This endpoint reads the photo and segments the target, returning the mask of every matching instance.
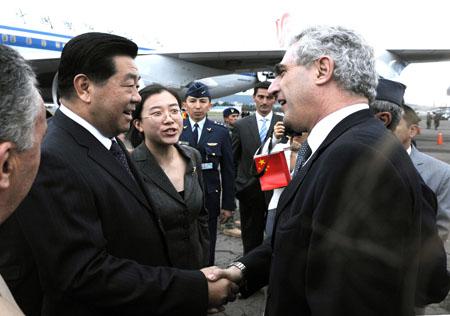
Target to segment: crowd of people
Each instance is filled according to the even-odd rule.
[[[417,114],[403,103],[404,85],[377,76],[373,49],[355,32],[344,27],[310,27],[296,36],[275,70],[275,80],[256,84],[253,95],[257,113],[240,118],[238,109],[231,108],[224,110],[224,123],[208,119],[212,99],[207,86],[197,81],[191,84],[182,98],[170,88],[155,84],[139,89],[139,70],[134,60],[139,49],[134,42],[116,35],[93,32],[74,37],[63,47],[58,72],[58,90],[61,106],[46,122],[44,102],[39,94],[34,73],[24,59],[13,49],[0,45],[0,315],[202,315],[219,312],[238,296],[246,298],[268,284],[264,315],[415,315],[428,304],[444,300],[450,287],[444,243],[447,239],[450,221],[449,166],[420,152],[412,143],[419,131]],[[288,184],[263,191],[261,184],[263,174],[255,169],[255,153],[271,154],[282,151],[291,180]],[[214,266],[217,230],[242,239],[243,256],[225,267]],[[280,103],[284,116],[272,112],[276,101]],[[235,218],[235,208],[239,207],[240,219]]]

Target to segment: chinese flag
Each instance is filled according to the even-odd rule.
[[[257,173],[258,173],[262,191],[274,190],[273,189],[287,186],[291,178],[290,173],[288,168],[284,151],[273,153],[265,155],[256,155],[254,158]]]

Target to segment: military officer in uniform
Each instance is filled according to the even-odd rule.
[[[239,118],[240,112],[236,108],[230,107],[228,108],[227,108],[223,111],[223,115],[224,123],[226,124],[230,131],[230,134],[234,126],[234,124]]]
[[[217,220],[220,213],[233,212],[235,207],[234,198],[234,168],[230,135],[226,126],[219,122],[214,121],[207,119],[207,113],[211,107],[211,97],[207,86],[199,82],[195,82],[189,86],[183,104],[188,116],[184,121],[183,131],[180,138],[181,143],[188,144],[200,151],[202,158],[202,169],[205,188],[206,207],[209,213],[210,253],[210,265],[214,265],[214,259],[217,229]]]

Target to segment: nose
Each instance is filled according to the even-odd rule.
[[[175,121],[170,112],[165,112],[164,114],[163,123],[166,124],[170,124],[174,122]]]
[[[135,88],[132,95],[132,103],[140,103],[142,99],[139,93],[137,88]]]
[[[279,90],[280,92],[279,81],[279,77],[276,77],[272,82],[270,86],[269,85],[268,93],[274,95],[276,97],[277,97]]]

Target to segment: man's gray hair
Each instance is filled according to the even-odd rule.
[[[34,132],[35,122],[39,112],[40,97],[36,85],[36,78],[34,73],[31,68],[20,54],[12,48],[0,44],[0,142],[10,141],[16,145],[18,151],[26,150],[32,147],[34,143]]]
[[[298,48],[297,52],[298,56],[297,63],[301,65],[308,66],[322,56],[328,56],[332,58],[335,64],[333,75],[334,80],[344,89],[358,95],[362,95],[368,98],[369,102],[375,99],[378,78],[375,69],[375,61],[373,48],[368,45],[360,36],[353,31],[339,26],[319,26],[308,28],[294,38],[290,45],[298,43]]]
[[[394,131],[399,123],[402,116],[402,110],[400,106],[392,102],[384,100],[375,100],[369,104],[370,109],[371,111],[374,115],[381,112],[387,112],[391,113],[392,118],[390,124],[386,127],[392,131]]]

